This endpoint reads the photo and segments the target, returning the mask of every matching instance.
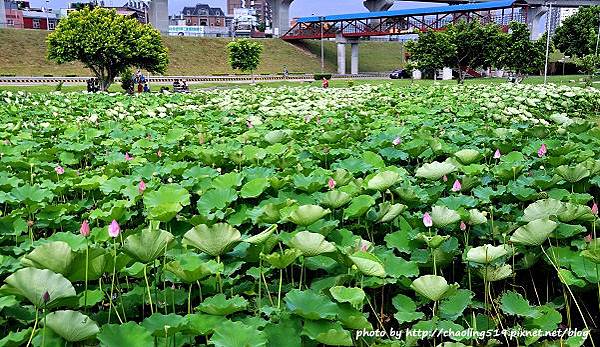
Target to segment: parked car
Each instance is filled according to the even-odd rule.
[[[406,70],[402,69],[396,69],[391,72],[389,76],[392,79],[397,79],[410,78],[410,76],[408,72]]]

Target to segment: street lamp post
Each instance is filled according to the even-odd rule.
[[[320,40],[321,60],[321,73],[325,72],[324,71],[324,51],[323,32],[324,18],[322,15],[320,18]]]
[[[45,8],[46,16],[46,21],[47,31],[49,31],[50,30],[49,25],[49,7],[48,9],[49,4],[49,0],[46,0],[46,10]]]
[[[549,55],[550,37],[550,20],[552,8],[552,2],[551,4],[550,2],[548,11],[546,17],[546,33],[547,37],[546,44],[545,65],[544,76],[544,84],[548,83],[547,82],[548,64]]]
[[[595,56],[596,55],[598,54],[598,49],[600,38],[600,12],[599,15],[599,22],[598,31],[596,39]]]

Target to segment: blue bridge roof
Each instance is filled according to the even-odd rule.
[[[391,17],[398,17],[420,15],[442,14],[466,11],[475,11],[490,10],[511,7],[517,0],[501,0],[499,1],[490,1],[457,5],[452,5],[429,7],[405,9],[400,10],[371,12],[321,16],[316,16],[302,17],[297,20],[298,23],[312,23],[324,21],[333,21],[354,20]]]

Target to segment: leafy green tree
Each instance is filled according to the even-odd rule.
[[[530,31],[525,23],[513,22],[510,25],[510,32],[505,37],[505,42],[503,43],[497,66],[505,68],[515,72],[519,80],[525,75],[536,72],[543,68],[545,61],[545,56],[546,36],[544,35],[536,41],[530,41]]]
[[[168,52],[161,40],[160,33],[149,25],[144,25],[135,19],[119,15],[113,10],[102,8],[89,9],[84,8],[77,11],[71,12],[67,18],[61,20],[55,31],[49,35],[47,40],[48,52],[48,58],[60,64],[68,62],[79,61],[89,68],[99,80],[101,90],[107,90],[117,76],[130,67],[135,67],[146,70],[152,73],[164,73],[168,64]]]
[[[600,70],[600,55],[594,54],[590,54],[580,58],[574,58],[574,62],[582,71],[588,75],[587,82],[588,85],[591,85],[592,76],[596,71]]]
[[[251,72],[252,76],[252,81],[254,84],[254,73],[260,62],[260,58],[263,48],[262,44],[248,39],[239,39],[229,43],[227,46],[229,55],[229,63],[233,70],[240,70],[243,72]]]
[[[581,57],[595,52],[598,28],[600,17],[600,6],[593,6],[591,7],[581,7],[577,13],[565,19],[561,25],[557,29],[553,37],[553,41],[556,47],[562,52],[569,56],[577,56]]]
[[[448,61],[452,60],[456,48],[448,35],[445,31],[435,31],[431,30],[418,33],[418,39],[406,43],[406,49],[410,54],[410,66],[425,71],[434,71],[444,67]]]

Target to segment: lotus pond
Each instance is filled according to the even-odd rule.
[[[351,88],[255,88],[132,97],[118,94],[36,94],[0,92],[0,302],[1,346],[315,346],[322,345],[349,346],[591,345],[600,317],[600,242],[596,238],[600,184],[600,90],[573,87],[496,85],[403,87],[365,85]],[[538,334],[511,336],[502,332],[523,330]],[[408,334],[412,331],[436,331],[436,336]],[[572,328],[586,334],[566,335]]]

